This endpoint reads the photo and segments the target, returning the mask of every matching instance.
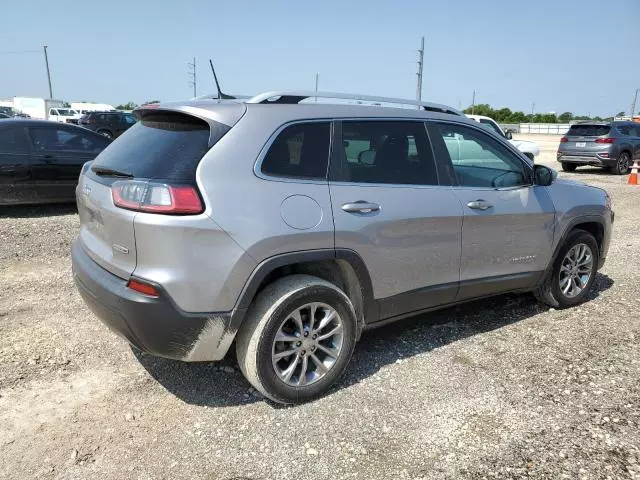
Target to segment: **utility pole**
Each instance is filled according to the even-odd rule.
[[[422,99],[422,89],[423,69],[424,47],[424,35],[421,39],[421,47],[418,51],[418,64],[417,81],[416,100],[420,102]]]
[[[636,105],[637,100],[640,89],[636,89],[633,103],[632,104],[630,115],[631,121],[633,121]]]
[[[531,115],[533,116],[534,114],[535,106],[535,102],[532,103]]]
[[[472,103],[472,110],[471,114],[473,115],[474,114],[475,106],[475,100],[476,92],[477,91],[473,90]]]
[[[49,91],[49,98],[52,99],[53,97],[52,92],[52,88],[50,72],[48,58],[47,50],[48,46],[44,45],[46,46],[43,46],[44,52],[45,61],[47,74]]]
[[[319,78],[319,73],[316,73],[315,78],[315,90],[316,94],[318,92]],[[315,97],[315,101],[317,104],[317,97]]]
[[[195,97],[197,96],[196,79],[196,59],[197,58],[193,57],[193,62],[188,63],[189,70],[188,73],[189,79],[190,77],[189,85],[193,87],[193,96]]]

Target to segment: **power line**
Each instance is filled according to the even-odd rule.
[[[21,51],[0,51],[0,54],[24,54],[41,53],[40,50],[25,50]]]

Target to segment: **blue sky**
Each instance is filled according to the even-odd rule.
[[[207,59],[212,58],[225,92],[249,94],[278,89],[313,89],[316,71],[320,73],[320,90],[414,98],[416,83],[416,53],[422,34],[426,40],[423,98],[463,108],[471,103],[472,91],[476,89],[476,102],[530,112],[535,101],[535,112],[571,111],[577,114],[606,115],[629,110],[635,89],[640,87],[640,0],[522,1],[489,0],[479,1],[383,1],[373,0],[277,1],[268,2],[195,0],[170,1],[132,0],[85,1],[66,0],[1,0],[0,57],[0,99],[15,96],[47,96],[47,84],[42,53],[11,54],[2,52],[41,50],[41,45],[48,44],[54,97],[70,101],[86,100],[116,104],[132,100],[138,103],[152,99],[177,100],[191,97],[186,65],[194,55],[197,59],[198,94],[215,91]]]

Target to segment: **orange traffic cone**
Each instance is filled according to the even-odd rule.
[[[639,163],[638,165],[638,160],[634,160],[634,162],[632,168],[630,176],[629,174],[628,184],[631,185],[638,185],[638,170],[640,167]]]

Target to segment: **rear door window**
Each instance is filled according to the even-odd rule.
[[[290,178],[311,179],[326,179],[330,146],[330,122],[314,122],[291,125],[282,130],[270,147],[261,165],[261,172],[266,175]]]
[[[342,125],[342,138],[343,150],[334,152],[337,164],[336,173],[331,175],[337,181],[358,183],[395,184],[404,185],[438,185],[438,178],[433,155],[423,122],[399,121],[364,121],[358,122],[344,121]]]
[[[572,125],[569,130],[567,136],[599,136],[608,135],[611,127],[608,125]]]
[[[212,143],[217,142],[229,129],[228,125],[212,122],[213,134],[208,123],[200,119],[187,115],[169,112],[157,112],[146,116],[130,128],[96,158],[95,165],[126,173],[140,179],[163,180],[178,183],[195,184],[196,169],[200,161],[209,148],[210,134]]]
[[[63,128],[54,128],[46,127],[42,128],[35,127],[29,128],[29,132],[34,150],[44,150],[63,151],[76,150],[91,151],[103,149],[108,145],[108,140],[97,135],[89,135],[81,131],[71,130]]]
[[[28,144],[24,137],[24,134],[22,128],[11,128],[0,130],[0,154],[4,153],[9,154],[13,154],[28,153]]]

